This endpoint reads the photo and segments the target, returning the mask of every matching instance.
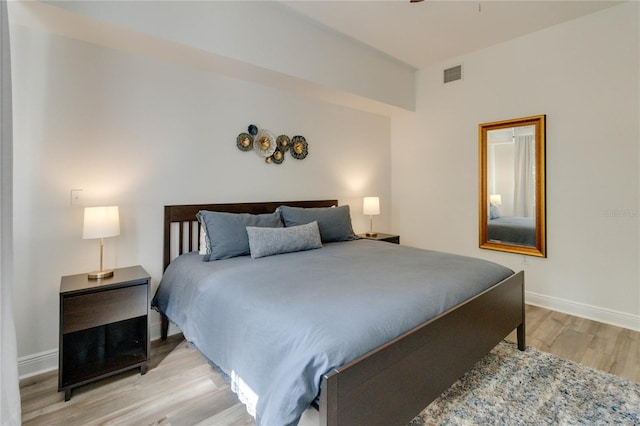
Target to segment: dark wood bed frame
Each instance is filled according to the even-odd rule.
[[[517,329],[518,349],[525,350],[524,274],[522,270],[483,292],[353,361],[326,374],[323,378],[319,405],[320,425],[405,425],[432,401],[448,388],[513,330]],[[338,206],[337,200],[185,205],[165,206],[163,271],[171,262],[172,224],[178,223],[178,254],[197,249],[199,230],[195,214],[200,210],[257,214],[273,212],[280,205],[303,207],[321,207]],[[162,338],[166,340],[169,322],[162,314]]]

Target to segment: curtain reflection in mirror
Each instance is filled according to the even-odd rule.
[[[523,126],[521,127],[513,128],[514,152],[514,184],[513,207],[513,215],[523,217],[535,217],[535,126]]]

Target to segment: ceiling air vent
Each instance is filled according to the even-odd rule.
[[[463,79],[462,78],[462,65],[456,65],[458,66],[451,67],[444,70],[444,83],[448,83],[454,81]]]

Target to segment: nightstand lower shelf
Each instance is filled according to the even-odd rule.
[[[63,346],[68,349],[64,355],[63,363],[67,367],[61,377],[60,390],[81,386],[87,382],[99,379],[129,369],[136,368],[147,361],[146,344],[146,316],[141,317],[70,333],[63,335]],[[128,336],[127,340],[123,340],[123,336]]]

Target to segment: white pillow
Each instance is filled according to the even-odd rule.
[[[210,250],[209,239],[207,233],[206,226],[205,226],[201,224],[200,226],[199,245],[199,254],[201,255],[205,255],[210,254]]]

